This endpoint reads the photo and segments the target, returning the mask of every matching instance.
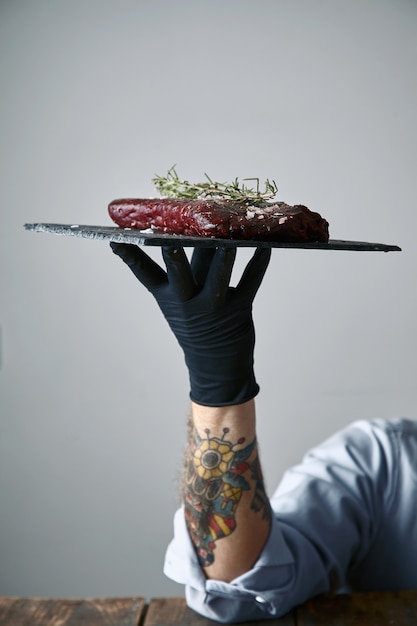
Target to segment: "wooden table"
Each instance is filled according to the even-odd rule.
[[[186,607],[184,598],[168,598],[152,599],[148,605],[143,597],[92,599],[55,599],[0,597],[0,626],[213,626],[214,622],[202,617]],[[335,596],[324,596],[307,602],[282,618],[260,622],[247,622],[246,626],[264,625],[279,626],[417,626],[417,590],[411,591],[375,593],[359,593]]]

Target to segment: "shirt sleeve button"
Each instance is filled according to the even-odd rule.
[[[260,603],[261,604],[265,604],[266,602],[266,601],[262,596],[258,595],[255,598],[256,602]]]

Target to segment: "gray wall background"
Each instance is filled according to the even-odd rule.
[[[307,448],[355,418],[417,416],[416,214],[417,4],[414,0],[212,0],[208,1],[2,0],[0,4],[1,156],[1,205],[0,536],[0,594],[41,596],[179,595],[183,588],[163,578],[162,563],[175,511],[188,408],[188,383],[181,353],[151,298],[103,242],[24,232],[24,222],[110,224],[106,204],[116,197],[154,195],[151,178],[176,163],[180,176],[199,181],[205,171],[218,180],[252,176],[277,179],[281,200],[304,203],[328,217],[332,237],[399,244],[403,253],[276,251],[255,305],[257,332],[256,369],[261,391],[258,401],[259,436],[268,489],[272,492],[286,466],[298,461]],[[241,252],[235,269],[238,274],[250,253]]]

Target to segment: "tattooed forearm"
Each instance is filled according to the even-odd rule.
[[[222,438],[211,436],[209,428],[205,430],[205,437],[201,438],[195,429],[190,433],[189,446],[187,451],[183,485],[183,494],[187,527],[202,567],[206,567],[214,563],[214,551],[217,541],[231,534],[236,528],[236,512],[244,491],[253,490],[251,509],[260,513],[263,519],[269,518],[270,506],[265,491],[257,452],[256,439],[248,443],[243,437],[234,442],[228,439],[229,428],[224,428]]]

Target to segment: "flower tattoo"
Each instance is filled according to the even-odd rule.
[[[235,443],[226,439],[229,429],[224,427],[222,438],[210,436],[210,429],[205,430],[206,438],[201,438],[195,430],[190,444],[188,461],[185,469],[184,488],[184,496],[186,523],[201,566],[206,567],[214,562],[214,552],[216,541],[231,534],[236,528],[235,514],[244,491],[250,490],[251,486],[245,475],[248,473],[255,485],[252,506],[253,511],[262,511],[264,519],[269,516],[269,504],[265,492],[256,449],[256,439],[244,446],[246,442],[245,438],[241,438]]]

